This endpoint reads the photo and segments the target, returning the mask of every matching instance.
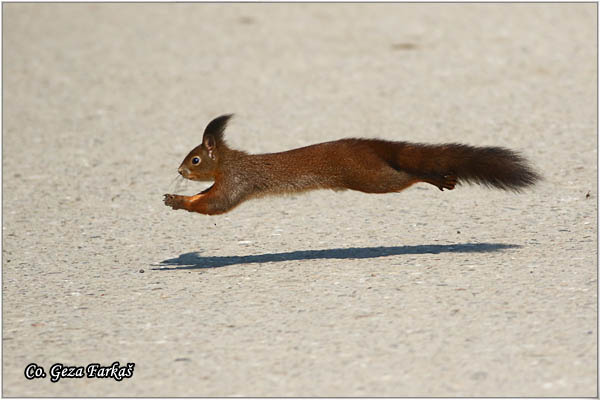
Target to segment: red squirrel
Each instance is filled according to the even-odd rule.
[[[184,178],[196,181],[215,181],[211,187],[193,196],[164,194],[164,204],[174,208],[211,215],[226,213],[244,201],[262,196],[301,192],[319,189],[344,190],[348,189],[369,193],[399,192],[418,182],[426,182],[442,190],[451,190],[459,183],[476,183],[505,190],[519,191],[523,188],[532,185],[542,177],[529,166],[526,159],[514,151],[500,147],[477,147],[453,143],[437,145],[355,138],[345,139],[312,145],[283,152],[267,154],[251,154],[230,148],[224,140],[224,131],[232,114],[221,116],[211,121],[205,129],[202,142],[185,157],[178,170]]]

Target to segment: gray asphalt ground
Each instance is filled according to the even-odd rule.
[[[597,396],[597,21],[595,4],[3,4],[3,396]],[[422,183],[398,194],[375,195],[327,191],[247,202],[226,215],[213,217],[172,210],[161,204],[164,192],[195,194],[206,185],[173,183],[180,160],[200,141],[203,128],[212,117],[229,112],[238,113],[226,135],[232,146],[252,152],[271,152],[344,137],[372,137],[433,143],[446,142],[504,146],[523,152],[543,175],[545,181],[520,195],[465,185],[447,193]],[[136,363],[130,379],[64,379],[52,384],[48,372],[54,363],[76,366]],[[45,368],[46,378],[27,380],[23,372],[30,362]]]

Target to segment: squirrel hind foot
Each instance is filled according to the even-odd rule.
[[[445,175],[443,178],[443,182],[441,186],[439,186],[440,190],[443,191],[443,189],[452,190],[453,190],[458,182],[458,180],[457,176],[451,173],[452,174]]]
[[[452,172],[442,176],[434,176],[436,177],[428,176],[427,178],[421,179],[425,182],[433,185],[437,187],[440,191],[447,190],[453,190],[458,183],[458,179],[456,175]]]

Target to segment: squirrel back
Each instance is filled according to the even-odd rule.
[[[229,148],[223,137],[224,130],[232,115],[225,115],[212,120],[205,130],[202,143],[189,153],[179,167],[179,173],[187,179],[202,181],[215,181],[212,187],[194,196],[165,195],[165,204],[175,209],[184,209],[205,214],[220,214],[228,211],[247,199],[272,194],[294,193],[317,189],[354,190],[370,193],[398,192],[418,182],[426,182],[442,189],[452,190],[458,183],[474,183],[505,190],[519,191],[542,178],[529,165],[526,159],[516,152],[502,147],[480,147],[451,143],[437,145],[369,139],[345,139],[313,145],[278,153],[252,155],[245,152]]]

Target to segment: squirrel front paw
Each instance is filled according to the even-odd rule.
[[[164,197],[164,204],[171,207],[175,210],[183,208],[183,206],[184,196],[169,194],[165,194]]]

